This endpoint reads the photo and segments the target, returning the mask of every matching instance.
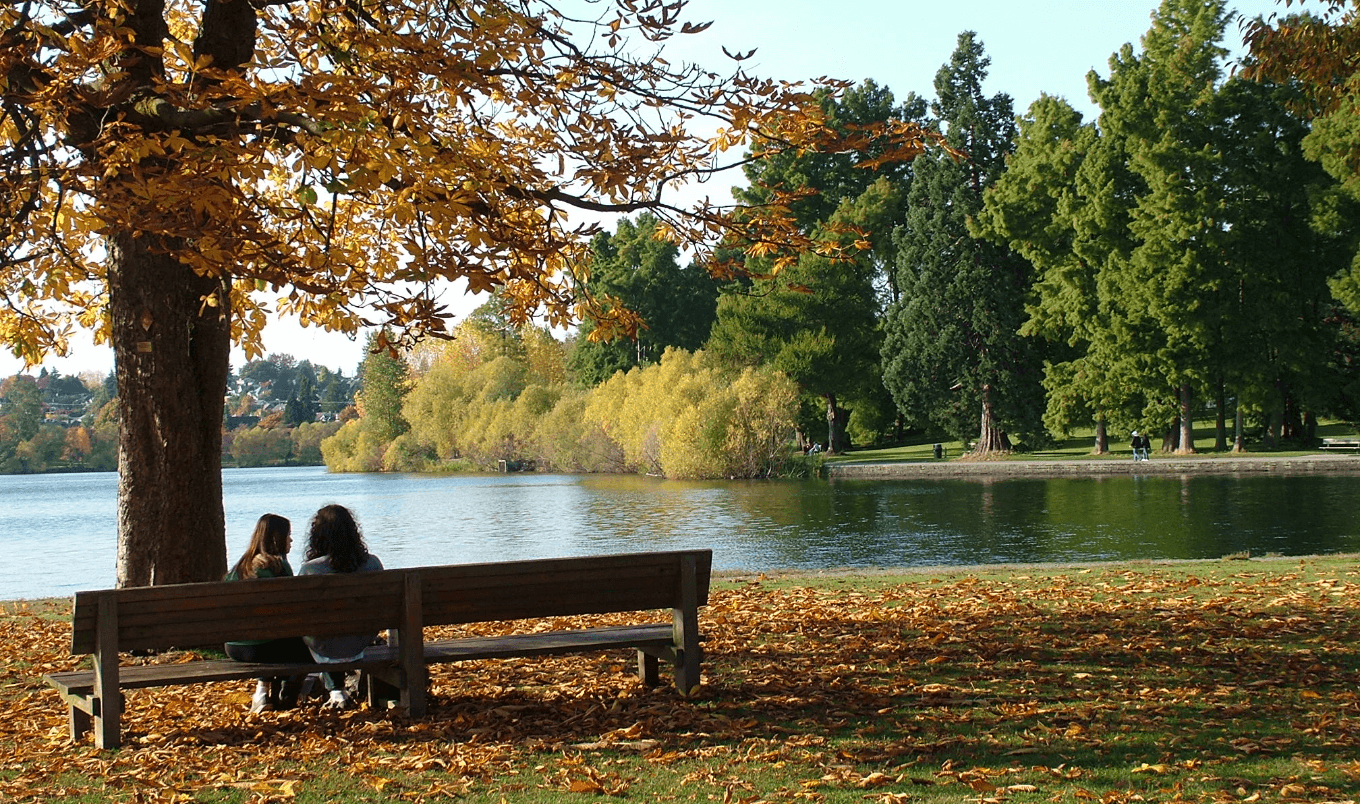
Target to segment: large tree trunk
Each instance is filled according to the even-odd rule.
[[[1010,442],[1003,430],[998,426],[991,397],[991,385],[984,385],[982,389],[982,408],[980,434],[972,453],[977,456],[984,456],[995,453],[1010,451]]]
[[[846,433],[850,411],[839,407],[835,395],[826,395],[827,411],[826,416],[828,424],[828,442],[827,453],[832,454],[841,454],[848,449],[848,439]]]
[[[221,419],[229,366],[230,332],[228,280],[200,277],[189,268],[168,255],[156,236],[121,232],[109,239],[109,292],[120,414],[117,585],[138,586],[219,580],[226,571],[225,536],[221,478]]]
[[[1193,428],[1192,393],[1191,386],[1187,383],[1180,386],[1180,434],[1179,443],[1176,453],[1181,454],[1194,454]]]
[[[1220,381],[1218,388],[1216,403],[1216,426],[1215,451],[1225,451],[1227,447],[1226,420],[1226,392],[1224,386]]]
[[[1108,454],[1108,430],[1106,420],[1103,414],[1098,414],[1096,419],[1095,438],[1093,449],[1093,454],[1100,455]]]

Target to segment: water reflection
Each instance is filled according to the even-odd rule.
[[[356,510],[373,550],[391,567],[630,551],[711,547],[718,569],[772,569],[1137,559],[1214,558],[1237,552],[1297,554],[1360,551],[1351,511],[1360,477],[1319,475],[1177,476],[980,480],[790,482],[786,481],[680,482],[633,476],[496,475],[492,476],[329,475],[317,468],[228,470],[224,475],[229,554],[239,554],[258,515],[269,510],[291,518],[300,537],[312,512],[328,502],[341,502]],[[0,599],[58,595],[114,583],[116,475],[0,476],[0,539],[8,557],[0,571]],[[292,561],[300,564],[304,539],[297,538]]]

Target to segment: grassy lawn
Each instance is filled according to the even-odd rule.
[[[68,666],[64,603],[6,605],[0,619],[7,648],[0,663],[0,801],[85,802],[582,802],[597,801],[758,802],[1335,802],[1360,800],[1360,576],[1353,558],[1289,559],[734,578],[718,583],[701,619],[707,654],[704,683],[694,698],[638,685],[627,654],[471,663],[434,669],[431,716],[414,723],[397,711],[245,713],[249,684],[234,683],[129,692],[125,748],[115,753],[66,744],[64,705],[39,680],[40,673]]]
[[[1093,455],[1094,429],[1079,430],[1048,449],[1030,452],[1016,452],[998,460],[1130,460],[1129,433],[1111,433],[1109,437],[1110,452],[1105,455]],[[825,457],[825,463],[848,462],[866,462],[885,463],[934,460],[933,449],[935,440],[898,447],[854,449],[843,455]],[[1194,445],[1199,457],[1221,457],[1235,455],[1231,451],[1231,435],[1228,451],[1215,451],[1215,431],[1212,425],[1195,429]],[[1301,449],[1292,448],[1268,449],[1258,442],[1248,442],[1246,455],[1299,456],[1322,453],[1319,449]],[[1345,423],[1334,422],[1318,425],[1318,437],[1356,437],[1355,428]],[[944,460],[957,459],[963,452],[963,445],[960,441],[940,442],[944,449]],[[1152,452],[1154,459],[1160,454],[1160,438],[1154,438]]]

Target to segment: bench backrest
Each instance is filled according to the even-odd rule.
[[[707,602],[711,569],[711,550],[616,555],[398,569],[376,572],[114,589],[76,593],[73,617],[72,655],[93,654],[102,627],[121,651],[209,645],[231,640],[268,639],[306,634],[319,636],[371,632],[402,627],[407,598],[419,594],[422,625],[438,625],[700,606]],[[683,586],[692,566],[694,584],[690,590]]]

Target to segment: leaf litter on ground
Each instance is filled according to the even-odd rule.
[[[1080,568],[1052,572],[771,582],[757,578],[718,587],[702,614],[706,678],[694,696],[640,686],[630,655],[586,655],[444,665],[432,668],[430,714],[414,722],[399,710],[330,712],[314,707],[249,715],[249,684],[239,682],[127,691],[124,749],[111,753],[67,742],[65,706],[40,675],[79,666],[66,652],[70,625],[42,608],[8,603],[0,627],[7,650],[0,660],[0,801],[462,801],[575,800],[778,801],[1270,801],[1353,802],[1360,797],[1360,582],[1347,562],[1239,562],[1208,573],[1156,566]],[[430,630],[428,639],[626,622],[635,614]],[[183,661],[184,653],[123,661]]]

